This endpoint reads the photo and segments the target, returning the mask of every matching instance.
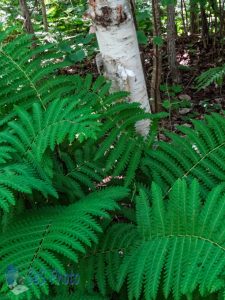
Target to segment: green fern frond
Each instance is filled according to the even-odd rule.
[[[106,160],[106,171],[109,176],[121,176],[124,180],[125,185],[127,186],[131,185],[134,180],[136,173],[139,168],[142,159],[145,155],[145,151],[149,148],[150,144],[149,136],[145,139],[137,134],[135,131],[135,123],[144,119],[156,119],[161,116],[154,116],[144,113],[143,111],[137,103],[129,103],[121,102],[107,106],[104,110],[100,111],[103,121],[103,125],[100,133],[97,138],[103,141],[100,144],[99,149],[96,153],[95,157],[95,161],[101,161],[102,159]],[[153,120],[152,127],[154,127],[157,121]],[[153,134],[155,137],[155,129]],[[151,131],[150,135],[152,135]]]
[[[222,65],[224,66],[212,68],[204,72],[199,76],[197,77],[196,81],[198,90],[203,89],[210,85],[210,84],[214,83],[218,85],[222,85],[224,79],[225,73],[225,65]]]
[[[72,95],[76,95],[82,99],[82,95],[95,94],[93,91],[97,91],[103,89],[101,93],[102,98],[107,92],[105,80],[102,78],[91,86],[85,87],[83,79],[79,75],[69,76],[62,76],[57,74],[58,70],[68,66],[68,62],[63,60],[63,53],[59,51],[56,45],[49,44],[43,45],[38,45],[32,49],[32,36],[24,35],[19,36],[9,42],[6,42],[9,32],[0,32],[0,61],[2,68],[0,80],[0,103],[2,108],[0,114],[0,124],[4,124],[16,117],[17,113],[13,108],[14,103],[18,105],[26,110],[30,108],[34,102],[38,102],[44,109],[52,101],[56,99],[62,99]]]
[[[197,295],[199,292],[202,298],[219,291],[223,292],[225,284],[224,280],[225,264],[225,245],[223,221],[225,214],[225,185],[221,184],[214,188],[208,195],[206,200],[201,198],[201,189],[199,183],[195,180],[188,183],[184,180],[177,180],[168,195],[168,199],[164,200],[162,190],[157,184],[153,183],[150,194],[147,189],[140,188],[139,194],[136,198],[136,224],[127,223],[124,221],[110,226],[106,233],[95,248],[85,257],[78,262],[84,282],[88,283],[87,290],[91,291],[95,282],[102,295],[106,295],[111,290],[120,292],[122,287],[127,283],[128,299],[156,299],[159,295],[159,289],[163,289],[164,298],[180,299],[184,296]],[[83,267],[88,265],[88,271]]]
[[[128,248],[138,243],[138,239],[139,235],[135,225],[131,224],[119,223],[112,226],[106,231],[106,235],[100,239],[98,245],[88,253],[89,254],[79,261],[79,265],[80,275],[83,279],[80,283],[80,289],[92,290],[95,282],[103,295],[106,295],[109,289],[116,290],[118,281],[119,269],[123,260],[123,258],[127,252]],[[86,265],[89,268],[85,268]]]
[[[0,269],[0,281],[5,287],[5,272],[8,266],[12,264],[16,266],[24,279],[25,285],[29,284],[29,290],[26,292],[31,296],[33,293],[36,297],[40,292],[41,287],[37,285],[29,283],[29,274],[31,270],[40,274],[40,270],[44,270],[46,282],[51,283],[52,278],[52,274],[51,270],[56,270],[61,274],[65,274],[65,268],[60,257],[65,257],[71,261],[77,262],[79,253],[85,253],[85,247],[90,246],[98,241],[97,233],[102,231],[101,227],[99,223],[99,218],[110,218],[108,211],[118,208],[116,201],[121,199],[128,195],[128,190],[124,188],[116,187],[91,194],[78,202],[67,207],[44,208],[36,211],[32,211],[32,218],[19,216],[7,229],[5,233],[1,234],[0,253],[2,261]]]
[[[162,187],[165,192],[170,188],[178,178],[197,178],[204,188],[203,191],[205,193],[219,183],[225,181],[225,167],[223,163],[223,160],[225,156],[225,120],[223,116],[215,113],[205,117],[205,121],[193,121],[194,129],[183,126],[177,127],[186,137],[171,133],[166,134],[171,138],[171,143],[163,142],[159,142],[157,148],[149,151],[143,161],[142,168],[146,175],[149,176]]]
[[[34,189],[41,192],[45,195],[51,195],[57,198],[57,194],[55,190],[49,182],[44,180],[39,179],[32,168],[28,165],[20,164],[13,164],[3,167],[0,171],[0,207],[5,211],[9,211],[9,205],[16,205],[15,198],[15,192],[25,193],[30,195]]]
[[[77,137],[81,141],[88,137],[96,138],[95,130],[97,132],[99,124],[96,120],[98,116],[94,114],[88,109],[76,109],[77,101],[70,102],[66,99],[62,100],[56,100],[51,103],[45,111],[38,102],[33,105],[33,114],[31,115],[21,108],[17,108],[18,116],[18,120],[12,121],[8,123],[10,130],[0,133],[0,138],[6,142],[14,149],[29,161],[41,161],[43,155],[48,146],[52,150],[54,150],[56,144],[62,143],[67,138],[71,144]]]
[[[173,187],[169,194],[168,202],[162,201],[162,190],[154,183],[152,187],[152,200],[148,201],[148,196],[140,192],[145,201],[148,205],[147,210],[149,210],[152,217],[149,225],[149,217],[146,218],[146,204],[140,207],[140,197],[136,198],[138,212],[137,227],[144,222],[149,231],[148,237],[144,237],[139,241],[139,245],[130,246],[118,271],[118,288],[119,290],[127,277],[129,299],[140,299],[143,290],[146,299],[156,299],[160,283],[163,282],[163,291],[166,298],[172,293],[174,299],[181,299],[182,295],[187,295],[192,293],[199,288],[200,293],[203,297],[224,288],[223,276],[225,269],[224,256],[225,258],[225,246],[223,220],[225,213],[225,188],[224,184],[213,189],[208,195],[204,205],[200,198],[200,188],[198,183],[194,180],[188,186],[185,181],[178,180]]]
[[[82,144],[82,148],[76,148],[74,155],[70,155],[64,152],[60,152],[60,159],[56,160],[55,167],[55,175],[53,179],[55,189],[66,195],[69,201],[75,202],[73,200],[82,198],[86,194],[96,189],[97,185],[103,181],[105,173],[103,171],[103,165],[101,169],[100,162],[92,162],[96,147],[87,142],[87,145]],[[92,153],[88,153],[92,150]]]
[[[7,146],[0,146],[0,164],[6,163],[7,162],[11,160],[12,158],[11,152],[12,153],[16,151],[11,147]]]

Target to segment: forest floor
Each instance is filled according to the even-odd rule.
[[[179,66],[181,80],[178,89],[171,89],[170,78],[166,78],[169,73],[166,50],[166,44],[163,48],[162,77],[162,85],[166,91],[162,91],[161,94],[162,103],[169,100],[175,102],[174,108],[169,109],[169,120],[164,120],[161,125],[168,130],[176,131],[176,126],[182,124],[187,126],[191,126],[191,119],[203,119],[205,114],[209,114],[212,112],[222,112],[225,108],[225,86],[217,87],[213,84],[206,88],[198,91],[196,87],[196,78],[208,69],[220,66],[225,63],[225,52],[218,49],[209,44],[208,49],[204,49],[200,37],[196,36],[195,38],[191,37],[180,37],[177,41],[177,59]],[[152,45],[149,44],[144,50],[145,67],[147,78],[148,89],[150,88],[152,67],[152,58],[153,54]],[[176,103],[182,102],[184,102],[182,107],[176,109]],[[172,96],[168,95],[168,90],[172,92]]]
[[[174,103],[170,108],[165,109],[165,111],[169,112],[169,117],[161,122],[161,133],[165,129],[176,131],[176,126],[181,124],[191,127],[191,119],[203,119],[205,114],[209,114],[212,112],[223,112],[225,109],[225,86],[221,87],[217,87],[213,84],[206,88],[199,91],[197,91],[196,84],[196,78],[205,71],[214,67],[221,66],[225,61],[225,51],[221,51],[209,44],[208,49],[204,49],[200,37],[196,36],[195,38],[191,37],[180,37],[177,41],[177,59],[179,63],[179,67],[181,80],[178,86],[173,88],[170,82],[166,50],[166,44],[162,48],[163,57],[162,66],[162,87],[161,98],[163,104]],[[152,67],[153,48],[151,43],[141,49],[143,56],[147,84],[148,90],[150,90]],[[97,77],[98,73],[95,62],[95,59],[89,59],[80,65],[78,64],[72,68],[72,72],[68,72],[83,75],[90,73]],[[163,134],[160,134],[161,139],[167,138]]]

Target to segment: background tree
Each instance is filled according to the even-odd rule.
[[[45,0],[41,0],[41,5],[42,13],[44,28],[47,33],[48,31],[48,23],[46,9]]]
[[[168,0],[167,7],[167,46],[168,64],[170,72],[170,76],[172,80],[172,82],[177,83],[181,82],[180,81],[180,74],[179,74],[177,61],[176,54],[176,35],[175,12],[175,1],[173,0]]]
[[[199,31],[199,25],[198,21],[199,23],[198,10],[198,0],[190,0],[190,33],[193,35],[198,33]]]
[[[156,112],[160,111],[161,107],[161,97],[160,93],[161,75],[162,70],[161,66],[162,62],[162,57],[161,48],[163,41],[161,35],[161,30],[160,9],[160,2],[157,0],[152,0],[152,4],[153,24],[153,67],[151,83],[151,95],[153,111]]]
[[[32,23],[30,14],[28,6],[26,0],[19,0],[21,10],[23,18],[24,18],[24,27],[27,32],[27,33],[32,34],[34,33],[34,29]]]
[[[206,1],[200,1],[200,9],[201,15],[202,31],[202,39],[205,50],[206,49],[208,45],[209,37],[209,26],[208,22],[207,15],[205,7],[205,3],[204,2]]]

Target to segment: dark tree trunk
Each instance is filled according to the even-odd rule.
[[[198,15],[197,13],[198,9],[198,5],[196,1],[197,0],[190,0],[190,30],[192,35],[197,34],[199,32],[198,23]]]
[[[204,48],[207,49],[208,45],[209,33],[209,29],[207,17],[204,5],[202,3],[200,6],[201,15],[202,31],[202,37]]]
[[[41,5],[42,13],[43,23],[45,31],[48,32],[48,25],[47,16],[46,9],[45,0],[41,0]]]
[[[175,19],[175,5],[170,3],[167,7],[167,45],[168,63],[173,84],[174,83],[179,83],[180,81],[180,77],[176,56],[176,38]]]
[[[154,43],[153,46],[153,67],[151,85],[151,90],[152,108],[153,112],[157,112],[161,110],[161,104],[160,89],[162,66],[162,60],[161,45]],[[159,0],[152,0],[153,22],[153,36],[156,37],[160,37],[161,35],[161,28],[160,11]]]
[[[32,26],[32,24],[30,15],[29,10],[27,5],[26,0],[19,0],[20,8],[22,13],[23,19],[24,17],[24,26],[26,30],[26,32],[30,34],[34,34],[33,24]]]
[[[187,35],[187,29],[185,17],[185,9],[183,0],[181,0],[181,12],[183,27],[185,35]]]

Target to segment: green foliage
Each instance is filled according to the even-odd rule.
[[[167,137],[171,138],[171,143],[159,142],[156,150],[150,150],[144,160],[142,166],[145,171],[146,175],[159,184],[165,192],[170,189],[178,178],[197,178],[201,184],[202,190],[206,193],[216,185],[224,181],[224,165],[222,162],[224,156],[225,146],[225,121],[223,116],[215,113],[205,117],[205,121],[193,121],[194,129],[183,126],[178,126],[178,128],[186,137],[172,133],[167,133]]]
[[[225,74],[225,65],[222,66],[213,68],[211,68],[204,72],[196,79],[197,87],[198,90],[203,89],[210,85],[210,84],[215,83],[216,86],[222,86]]]
[[[190,101],[189,101],[185,99],[182,100],[178,98],[178,96],[183,90],[182,86],[180,85],[175,85],[175,84],[170,86],[166,85],[160,85],[160,89],[165,95],[165,99],[162,103],[163,108],[170,112],[173,110],[177,110],[180,108],[190,108],[191,104]]]
[[[223,161],[225,154],[225,121],[223,116],[215,113],[205,117],[205,121],[193,121],[194,129],[180,126],[180,134],[167,133],[170,143],[156,141],[158,121],[166,114],[151,115],[143,111],[138,104],[124,101],[129,95],[125,92],[110,93],[110,84],[103,77],[93,80],[92,74],[85,77],[60,75],[67,62],[64,58],[63,49],[51,44],[33,46],[33,40],[26,36],[20,36],[10,41],[8,31],[1,35],[0,60],[3,66],[0,72],[0,101],[2,105],[0,128],[0,204],[1,212],[0,252],[1,260],[0,273],[1,299],[122,299],[191,299],[199,299],[210,296],[220,300],[224,293],[225,249],[223,218],[225,214],[225,169]],[[5,271],[9,265],[15,265],[19,269],[21,283],[29,289],[18,296],[13,295],[14,288],[10,289],[6,282]],[[68,273],[73,267],[79,275],[81,280],[76,286],[61,286],[59,280],[52,275],[52,269],[63,275]],[[151,120],[151,132],[144,138],[136,133],[135,123],[143,119]],[[31,271],[40,277],[42,271],[46,279],[43,285],[31,280]],[[172,86],[169,92],[175,97],[181,91],[180,86]]]
[[[101,232],[101,227],[96,217],[106,218],[110,217],[107,211],[113,210],[118,207],[115,201],[121,199],[127,195],[128,191],[124,188],[115,187],[104,191],[93,193],[80,201],[67,207],[47,207],[42,209],[32,210],[32,219],[27,212],[24,216],[20,215],[7,229],[1,236],[0,254],[2,259],[0,274],[3,274],[9,264],[16,265],[20,272],[20,276],[24,277],[24,284],[30,286],[26,296],[33,294],[37,297],[43,292],[47,293],[48,289],[47,282],[51,282],[53,269],[65,275],[65,268],[60,260],[60,256],[64,256],[67,260],[77,262],[79,253],[85,253],[85,247],[97,242],[97,237],[96,232]],[[38,286],[29,282],[29,274],[30,270],[38,272],[43,271],[46,281],[45,286]],[[0,281],[3,285],[3,291],[8,289],[5,281],[5,277],[1,275]]]
[[[148,43],[148,38],[147,37],[143,31],[137,31],[137,38],[140,45],[147,45]]]
[[[51,0],[47,5],[47,14],[50,27],[51,31],[60,35],[64,34],[68,35],[72,35],[76,33],[84,31],[88,31],[89,21],[84,20],[83,16],[87,9],[87,2],[82,0],[67,0],[63,1]]]
[[[33,48],[31,48],[32,37],[25,35],[21,35],[9,43],[5,43],[7,37],[10,32],[4,32],[0,34],[0,62],[3,70],[0,82],[1,89],[0,94],[1,101],[0,124],[6,123],[16,115],[15,109],[13,107],[14,104],[18,104],[26,109],[30,108],[34,102],[39,102],[44,109],[46,109],[47,104],[56,98],[61,99],[78,91],[82,84],[82,82],[78,76],[74,76],[74,81],[67,77],[58,75],[57,78],[55,77],[59,69],[68,65],[68,62],[62,61],[62,53],[60,53],[54,45],[49,44]],[[43,84],[43,83],[48,78],[47,83]]]
[[[95,34],[78,34],[74,37],[76,38],[72,37],[70,39],[66,41],[62,41],[59,46],[63,53],[64,51],[66,55],[66,60],[71,63],[71,62],[74,63],[83,62],[86,57],[90,58],[89,59],[95,55],[98,48],[97,40],[96,39]]]
[[[211,191],[203,204],[199,196],[200,192],[199,184],[194,180],[188,186],[185,181],[178,180],[171,190],[168,196],[168,201],[165,201],[162,196],[162,190],[153,182],[150,194],[146,193],[144,189],[140,189],[140,193],[136,201],[136,213],[137,225],[133,227],[133,235],[136,239],[135,243],[128,246],[118,271],[118,284],[117,288],[119,289],[127,277],[129,299],[140,299],[144,290],[144,299],[155,299],[160,285],[160,280],[163,280],[163,293],[167,299],[171,292],[174,299],[180,299],[182,295],[186,295],[191,294],[197,287],[203,297],[224,287],[224,281],[223,276],[225,268],[224,259],[224,235],[223,220],[225,212],[224,201],[224,184],[217,187]]]
[[[136,13],[137,14],[135,14],[138,27],[139,30],[142,31],[147,34],[148,32],[149,34],[149,29],[152,28],[151,18],[150,9],[147,4],[148,3],[144,3],[144,1],[139,2],[141,3],[137,3],[138,10],[137,8]]]
[[[135,223],[127,222],[112,225],[94,252],[98,253],[81,261],[82,266],[89,265],[88,280],[95,280],[100,291],[106,295],[110,289],[120,291],[123,285],[127,282],[128,299],[156,299],[161,287],[166,300],[172,293],[172,299],[181,299],[182,295],[191,295],[198,288],[202,297],[220,290],[224,290],[225,283],[223,275],[225,270],[224,255],[224,233],[223,219],[225,214],[224,197],[225,188],[224,183],[214,188],[208,195],[206,199],[200,197],[201,189],[197,181],[193,180],[188,185],[185,179],[176,181],[166,198],[163,197],[163,191],[157,184],[153,183],[150,192],[141,186],[135,201],[136,218]]]
[[[135,123],[141,119],[150,117],[136,104],[125,103],[122,99],[128,95],[123,92],[109,94],[110,84],[101,76],[95,82],[90,75],[83,79],[78,76],[63,76],[58,74],[59,69],[67,65],[65,61],[59,62],[62,53],[52,44],[32,47],[32,38],[25,36],[20,36],[7,43],[8,32],[3,32],[2,37],[2,45],[0,59],[5,67],[1,69],[0,84],[1,89],[0,100],[4,107],[1,113],[0,142],[0,199],[2,227],[0,249],[2,261],[0,275],[3,296],[14,297],[6,283],[4,273],[10,264],[16,265],[25,286],[29,285],[28,291],[21,294],[20,299],[40,298],[42,294],[51,294],[55,284],[50,281],[52,268],[64,274],[68,264],[77,262],[92,244],[96,242],[106,219],[112,215],[106,212],[120,209],[115,200],[121,200],[128,195],[128,190],[124,187],[115,186],[102,191],[103,180],[107,175],[105,167],[107,161],[107,170],[111,176],[112,172],[123,177],[126,173],[125,183],[128,187],[135,177],[145,140],[135,134]],[[38,285],[29,281],[29,273],[31,269],[37,273],[44,270],[48,284]],[[124,142],[132,145],[127,151],[124,146]],[[134,153],[137,158],[130,164]],[[135,152],[137,142],[139,150]],[[118,164],[116,160],[123,156]],[[97,188],[101,190],[93,193]]]
[[[158,46],[161,47],[162,46],[164,42],[161,36],[157,36],[153,37],[153,44]]]

